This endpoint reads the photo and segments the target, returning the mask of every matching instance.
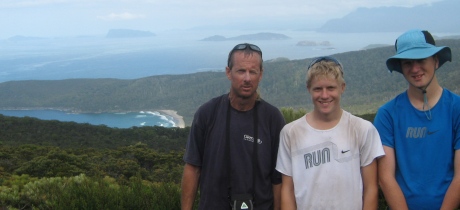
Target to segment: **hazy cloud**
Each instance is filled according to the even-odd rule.
[[[244,24],[251,26],[263,27],[276,24],[281,25],[292,25],[292,28],[313,28],[318,27],[331,19],[340,18],[361,7],[401,6],[406,7],[431,4],[443,0],[349,0],[345,1],[333,0],[310,1],[306,0],[254,0],[250,1],[244,0],[151,0],[0,0],[0,25],[2,29],[0,33],[0,38],[13,36],[18,34],[34,36],[67,35],[84,33],[93,34],[113,28],[134,28],[142,30],[154,30],[187,29],[195,27],[219,28],[238,26]]]
[[[145,15],[141,14],[134,14],[127,12],[123,12],[125,13],[111,13],[108,15],[103,16],[99,16],[97,17],[98,19],[107,20],[129,20],[140,19],[145,18]]]
[[[72,2],[74,2],[74,0],[3,0],[1,1],[0,2],[0,8],[14,8],[29,7],[33,7],[45,5],[60,4]]]

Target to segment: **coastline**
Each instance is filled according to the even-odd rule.
[[[160,112],[170,116],[173,117],[177,127],[181,128],[185,128],[185,123],[182,116],[178,115],[177,112],[178,111],[172,110],[157,110]]]
[[[38,107],[40,108],[35,107],[31,108],[19,107],[20,108],[16,107],[12,108],[8,108],[0,109],[1,110],[21,111],[22,110],[26,111],[29,110],[33,111],[34,110],[45,110],[58,111],[71,114],[81,114],[90,113],[95,114],[106,113],[104,112],[84,112],[78,111],[74,109],[64,108],[50,108]],[[177,114],[177,111],[173,110],[155,110],[158,112],[165,115],[172,117],[176,127],[183,128],[185,128],[185,122],[183,118],[183,116]],[[124,111],[127,112],[140,112],[138,111]],[[116,112],[105,112],[108,113],[118,113]],[[35,117],[39,119],[41,118],[39,117]]]

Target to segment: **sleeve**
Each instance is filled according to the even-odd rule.
[[[453,121],[453,128],[454,144],[453,146],[455,151],[460,149],[460,98],[458,95],[457,97],[458,101],[457,99],[453,104],[453,111],[452,115]]]
[[[393,122],[392,117],[388,110],[382,107],[378,110],[374,120],[374,125],[377,130],[383,145],[393,148],[395,147],[394,136],[394,126]]]
[[[374,159],[385,155],[379,134],[377,130],[370,122],[364,120],[364,124],[362,133],[361,138],[360,153],[361,163],[361,167],[364,167],[370,164]]]
[[[281,130],[280,137],[280,142],[276,167],[276,170],[283,174],[288,176],[292,176],[292,164],[290,144],[289,140],[289,136],[286,127]]]
[[[285,124],[285,121],[283,115],[278,111],[280,110],[276,109],[274,121],[274,127],[272,128],[273,132],[272,137],[274,140],[274,144],[272,148],[272,169],[272,181],[271,179],[272,184],[280,184],[282,181],[281,173],[275,169],[276,165],[276,160],[277,160],[280,141],[280,133]]]
[[[191,127],[189,135],[187,140],[186,149],[183,159],[186,163],[197,166],[201,166],[203,154],[205,137],[204,138],[205,133],[204,126],[202,126],[202,118],[200,110],[198,110],[195,114]]]

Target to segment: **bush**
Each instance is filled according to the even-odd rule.
[[[173,183],[153,183],[143,180],[138,177],[132,177],[126,185],[121,185],[117,183],[115,179],[109,177],[99,178],[92,178],[82,174],[74,177],[58,177],[35,179],[30,179],[31,181],[25,184],[18,183],[0,187],[0,207],[7,207],[7,209],[78,209],[94,209],[101,210],[108,209],[112,210],[123,209],[180,209],[180,185]],[[12,178],[17,179],[18,177]]]

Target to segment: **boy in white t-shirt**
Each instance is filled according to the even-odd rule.
[[[355,116],[342,109],[340,105],[340,100],[346,86],[343,76],[343,68],[340,62],[333,58],[327,56],[318,58],[312,61],[307,70],[307,89],[314,105],[314,110],[301,118],[286,125],[282,130],[280,136],[280,143],[276,169],[282,173],[281,205],[282,209],[377,209],[378,203],[378,186],[376,158],[384,155],[383,149],[379,135],[372,123]]]

